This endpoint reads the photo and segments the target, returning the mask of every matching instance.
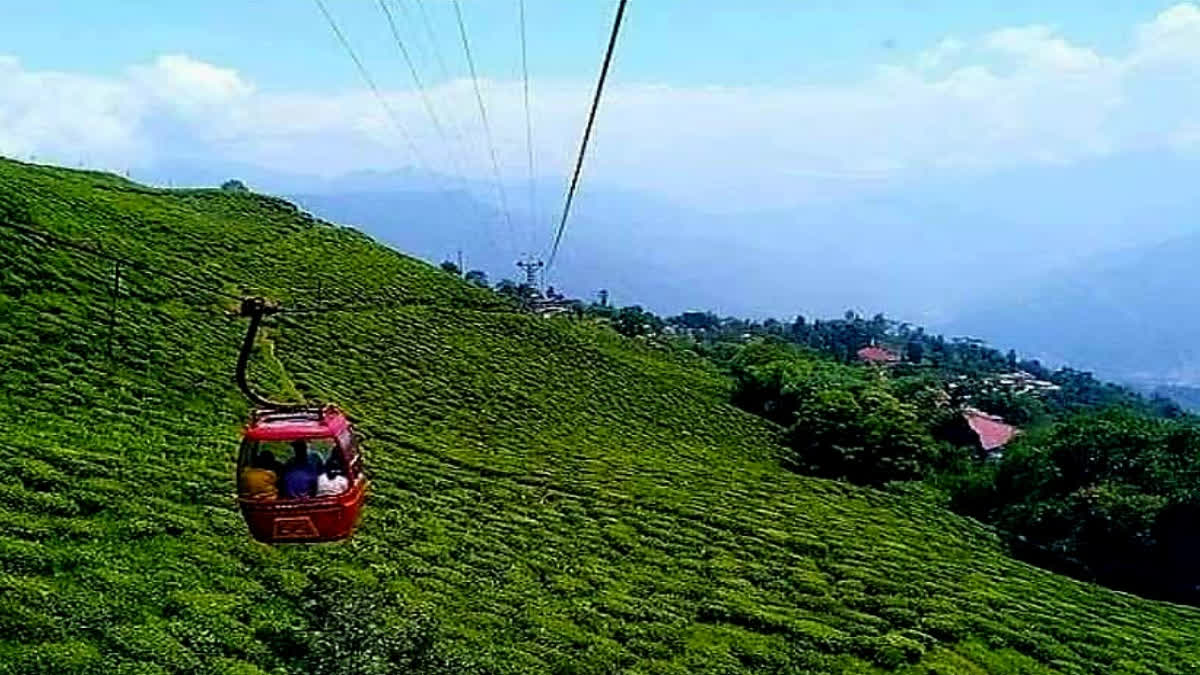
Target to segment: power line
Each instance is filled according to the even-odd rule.
[[[441,48],[441,45],[425,6],[423,0],[415,0],[425,34],[442,78],[447,83],[451,82],[452,78]],[[447,102],[444,117],[449,120],[449,126],[465,156],[469,157],[476,146],[474,139],[465,130],[458,117],[453,113],[457,107]],[[395,0],[408,17],[409,11],[403,0]]]
[[[567,194],[560,222],[555,237],[547,265],[547,271],[553,265],[560,245],[580,176],[588,145],[611,63],[627,3],[627,0],[620,0],[602,67],[574,171],[573,177]]]
[[[414,157],[434,180],[440,183],[442,178],[439,173],[433,171],[431,167],[417,147],[408,131],[400,121],[394,110],[382,93],[367,69],[353,48],[348,39],[326,7],[323,0],[314,0],[323,15],[339,41],[355,65],[360,75],[382,107],[390,120],[405,141]],[[444,186],[439,186],[446,200],[451,203],[455,204],[455,208],[461,211],[461,206],[451,198]]]
[[[427,61],[426,49],[422,46],[422,43],[414,29],[411,39],[408,43],[412,48],[412,53],[414,56],[414,62]],[[392,0],[391,4],[400,11],[403,16],[404,23],[409,26],[416,26],[417,22],[412,11],[403,0]]]
[[[472,79],[476,98],[481,117],[492,165],[494,177],[501,204],[502,211],[511,236],[515,244],[516,236],[508,206],[507,197],[504,188],[498,161],[485,106],[480,87],[471,51],[459,0],[453,0],[453,5],[464,51]]]
[[[449,71],[441,51],[439,43],[425,7],[423,0],[416,0],[416,4],[420,13],[423,25],[441,72],[443,79],[450,80]],[[402,0],[398,0],[398,3],[402,3]]]
[[[397,45],[420,94],[426,110],[440,139],[448,146],[444,130],[432,105],[427,92],[408,50],[403,41],[398,30],[391,12],[388,8],[385,0],[378,0],[379,6],[385,16],[394,40]]]
[[[192,280],[174,273],[158,269],[143,262],[120,256],[28,227],[8,222],[0,222],[0,227],[5,227],[54,245],[71,249],[159,277],[169,279],[193,288],[202,290],[224,297],[241,301],[242,296],[230,293],[222,289],[198,284]],[[547,268],[554,262],[577,186],[590,136],[615,48],[627,1],[620,0],[615,20],[573,177]],[[314,0],[371,90],[409,143],[417,157],[421,156],[361,61],[321,0]],[[458,0],[453,0],[463,45],[474,82],[477,101],[488,137],[494,171],[506,216],[511,232],[512,224],[508,212],[494,147],[487,124],[486,110],[479,87],[460,6]],[[352,311],[354,306],[343,306],[323,308],[297,308],[289,311]],[[224,278],[225,283],[233,283]],[[387,299],[386,303],[396,303]]]
[[[425,109],[446,152],[458,183],[464,194],[468,192],[467,183],[457,157],[451,150],[451,146],[444,128],[440,121],[428,92],[421,78],[418,70],[400,34],[391,11],[387,5],[386,0],[378,0],[379,6],[385,16],[392,35],[421,97]],[[474,200],[470,200],[476,216],[480,221],[484,220],[475,204]]]
[[[443,80],[449,83],[452,79],[441,49],[439,41],[424,4],[423,0],[415,0],[425,32]],[[456,116],[452,114],[453,106],[446,106],[449,108],[447,116],[450,121],[458,141],[468,155],[470,150],[467,143],[466,134],[461,130]],[[396,2],[407,15],[408,9],[402,0]]]
[[[390,120],[403,137],[412,153],[421,163],[425,164],[423,157],[417,148],[406,128],[400,122],[393,109],[382,94],[371,75],[330,13],[322,0],[314,0],[341,44],[355,65],[360,75],[385,111]]]
[[[536,245],[538,216],[536,204],[535,168],[533,142],[533,129],[530,102],[530,83],[528,63],[526,16],[526,5],[525,0],[519,0],[520,30],[523,79],[523,92],[526,127],[526,138],[529,180],[529,217],[532,222],[530,228],[531,235],[530,248],[531,253]]]

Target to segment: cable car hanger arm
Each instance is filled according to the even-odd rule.
[[[261,321],[265,315],[278,313],[280,309],[277,305],[271,304],[261,297],[243,298],[240,310],[240,315],[251,319],[238,357],[235,376],[239,388],[249,401],[258,408],[279,411],[299,411],[312,410],[314,406],[302,404],[290,404],[274,402],[257,393],[250,387],[247,377],[247,367]]]

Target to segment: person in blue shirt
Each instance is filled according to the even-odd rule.
[[[305,441],[299,440],[292,443],[294,453],[292,458],[283,466],[279,490],[280,497],[286,499],[299,499],[312,497],[316,490],[318,477],[321,467],[313,462]]]

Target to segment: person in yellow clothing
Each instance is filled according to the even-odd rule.
[[[276,469],[278,463],[269,451],[264,451],[251,466],[244,467],[240,476],[240,492],[243,497],[259,500],[275,500],[278,495],[277,480],[278,474]]]

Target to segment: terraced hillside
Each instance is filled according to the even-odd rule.
[[[1200,611],[1134,598],[1053,575],[1007,558],[991,533],[922,499],[793,475],[775,464],[776,438],[766,424],[723,403],[724,382],[702,366],[628,342],[596,326],[460,308],[496,301],[423,263],[383,248],[355,231],[313,221],[281,201],[245,193],[150,190],[110,176],[0,162],[0,218],[106,248],[205,282],[220,274],[229,293],[262,292],[288,303],[339,300],[396,289],[396,296],[442,304],[283,320],[267,332],[286,374],[264,349],[254,376],[259,383],[343,402],[365,431],[373,491],[359,536],[345,544],[271,548],[249,540],[232,498],[233,449],[245,407],[234,389],[231,368],[243,325],[229,300],[128,269],[114,306],[109,265],[0,231],[0,659],[1,673],[623,672],[1188,673],[1200,671]],[[106,351],[111,306],[117,307],[111,360]]]

